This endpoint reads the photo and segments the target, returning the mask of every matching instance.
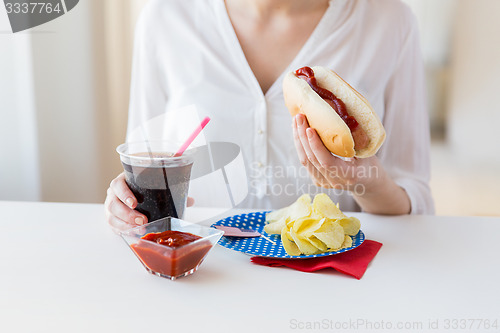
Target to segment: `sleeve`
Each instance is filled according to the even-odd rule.
[[[158,60],[158,55],[157,44],[154,42],[156,34],[159,29],[155,29],[156,20],[153,6],[150,4],[145,7],[140,16],[135,31],[132,67],[131,84],[127,133],[127,141],[135,141],[144,139],[143,126],[147,120],[151,119],[163,113],[165,109],[167,101],[167,89],[165,76]]]
[[[411,214],[434,214],[434,205],[429,185],[430,177],[430,135],[426,93],[424,67],[420,47],[417,23],[415,18],[411,12],[408,16],[410,27],[401,47],[397,62],[386,86],[384,95],[385,109],[383,120],[387,138],[379,154],[379,158],[389,174],[396,183],[405,190],[411,200]]]

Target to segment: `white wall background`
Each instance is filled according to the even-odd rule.
[[[35,102],[33,94],[34,83],[32,71],[31,42],[30,35],[24,34],[14,37],[10,29],[8,18],[5,11],[0,10],[0,200],[31,200],[35,201],[41,199],[40,186],[40,175],[38,153]]]
[[[0,108],[2,115],[0,138],[0,147],[2,166],[0,174],[0,200],[31,200],[81,202],[103,202],[107,185],[112,176],[106,165],[114,160],[113,149],[107,136],[109,124],[104,95],[102,52],[99,27],[95,20],[99,13],[93,9],[93,1],[81,1],[73,10],[53,21],[25,32],[11,34],[4,6],[0,6],[2,29],[0,36],[0,65],[2,70]]]
[[[453,26],[456,18],[457,0],[402,0],[410,6],[417,17],[419,25],[423,56],[426,67],[427,87],[429,112],[431,123],[431,133],[434,139],[441,139],[445,136],[446,118],[445,110],[449,92],[448,83],[451,69],[450,66],[450,58],[452,50],[451,45],[454,32]]]
[[[500,93],[500,21],[497,16],[500,11],[500,0],[405,0],[413,9],[419,19],[424,56],[426,61],[431,105],[431,119],[438,122],[442,120],[446,130],[443,142],[435,142],[432,148],[432,173],[431,186],[436,203],[437,214],[448,215],[500,215],[500,152],[500,132],[497,127],[500,120],[500,107],[496,100]]]
[[[499,17],[500,9],[500,0],[461,0],[459,3],[453,43],[452,62],[452,78],[450,88],[449,113],[449,140],[456,154],[461,155],[463,162],[471,163],[475,161],[479,164],[496,164],[500,167],[500,104],[498,100],[500,93],[500,21]],[[500,175],[493,181],[500,187]]]
[[[91,9],[88,1],[81,1],[74,9],[65,15],[38,28],[51,33],[32,33],[33,64],[35,85],[35,95],[38,119],[38,136],[40,155],[40,169],[43,176],[41,182],[43,199],[47,201],[60,201],[63,197],[65,201],[92,201],[93,197],[98,194],[98,180],[101,175],[99,157],[99,118],[96,93],[93,86],[98,82],[94,76],[93,57],[94,46],[92,41],[91,16]]]
[[[429,98],[445,110],[440,110],[445,118],[447,130],[447,141],[455,156],[459,157],[466,163],[477,161],[482,163],[495,164],[500,163],[500,148],[493,143],[500,142],[500,133],[497,129],[497,125],[500,121],[500,104],[496,103],[496,96],[500,95],[500,21],[497,16],[500,11],[500,0],[404,0],[413,9],[419,21],[424,57],[429,75],[436,75],[434,82],[430,82]],[[443,103],[435,102],[436,98],[444,98]],[[443,81],[439,81],[442,74],[446,76]]]
[[[419,23],[422,47],[424,58],[426,65],[432,65],[447,64],[451,50],[451,38],[453,34],[453,26],[458,0],[402,0],[410,6],[417,17]]]

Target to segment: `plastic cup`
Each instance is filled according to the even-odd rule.
[[[116,150],[119,154],[125,173],[126,182],[137,199],[138,203],[136,210],[144,214],[150,222],[167,217],[182,218],[185,210],[194,156],[194,149],[186,150],[182,156],[173,156],[181,144],[175,142],[161,141],[150,141],[148,142],[137,142],[120,144]]]

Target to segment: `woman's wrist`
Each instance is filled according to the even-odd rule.
[[[354,198],[361,207],[364,212],[376,214],[391,215],[398,215],[409,214],[411,210],[411,203],[406,191],[394,182],[379,164],[377,171],[377,175],[371,181],[364,184],[363,192],[358,191],[353,193]]]

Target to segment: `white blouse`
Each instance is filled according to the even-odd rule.
[[[200,119],[208,115],[213,119],[204,131],[206,140],[231,142],[240,146],[247,173],[249,194],[239,207],[266,209],[282,207],[291,203],[303,193],[327,192],[345,211],[360,211],[350,192],[321,189],[315,186],[300,163],[294,147],[290,116],[283,102],[282,83],[284,73],[305,66],[321,65],[332,69],[365,96],[384,124],[387,138],[377,155],[388,173],[409,195],[412,214],[432,214],[434,210],[429,185],[430,171],[428,114],[427,116],[423,64],[420,50],[417,23],[410,9],[398,0],[331,0],[328,9],[310,37],[292,62],[264,95],[259,84],[247,62],[229,18],[223,0],[151,0],[141,15],[136,30],[128,130],[128,141],[133,140],[132,135],[142,124],[164,114],[190,106],[195,106]],[[205,194],[201,193],[190,193],[196,198]]]

